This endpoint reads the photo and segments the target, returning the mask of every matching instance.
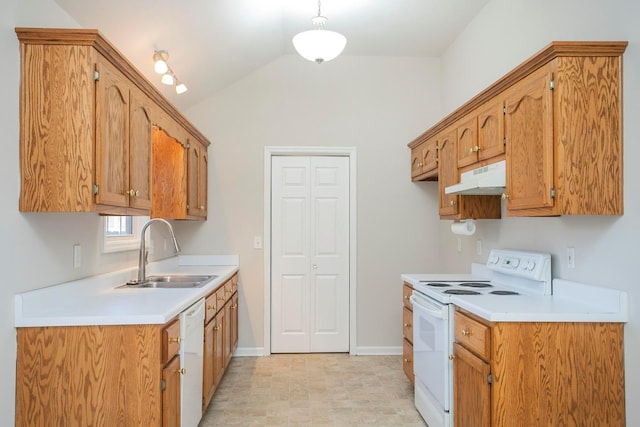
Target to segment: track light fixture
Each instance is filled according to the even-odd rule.
[[[187,86],[183,82],[179,81],[172,69],[168,64],[169,55],[167,51],[161,50],[156,50],[153,55],[154,67],[154,71],[159,74],[162,74],[161,83],[167,85],[174,86],[176,93],[181,94],[188,90]]]

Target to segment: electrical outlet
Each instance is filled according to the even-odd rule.
[[[568,268],[574,269],[576,265],[575,254],[575,248],[573,247],[567,247],[567,264]]]
[[[73,268],[77,269],[81,267],[81,245],[79,244],[74,244],[73,247]]]

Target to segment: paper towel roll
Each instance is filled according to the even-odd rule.
[[[454,221],[451,226],[451,230],[453,234],[460,235],[473,235],[476,230],[475,220],[466,220],[464,221]]]

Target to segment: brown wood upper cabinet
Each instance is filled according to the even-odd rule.
[[[505,94],[505,131],[507,146],[507,177],[506,202],[507,214],[511,216],[595,215],[621,215],[623,211],[622,102],[621,51],[619,55],[603,56],[588,54],[555,58],[511,87]],[[618,47],[623,50],[626,43]]]
[[[438,142],[435,137],[427,140],[420,141],[418,145],[413,148],[411,153],[412,157],[411,160],[412,164],[411,175],[412,181],[432,181],[438,179]]]
[[[503,103],[502,98],[498,97],[487,102],[459,121],[457,127],[457,167],[460,169],[470,166],[476,167],[478,163],[485,161],[504,154],[504,132],[503,119],[504,115],[503,108]]]
[[[187,215],[198,218],[206,219],[207,215],[207,196],[208,160],[207,147],[200,143],[195,138],[191,138],[188,143],[187,148],[188,153],[187,156]]]
[[[122,215],[148,215],[152,213],[154,177],[152,166],[153,125],[162,127],[169,120],[200,147],[199,158],[205,158],[209,141],[168,102],[97,30],[67,29],[16,28],[21,50],[20,133],[21,188],[19,207],[22,212],[93,212]],[[206,178],[200,180],[198,207],[206,206]],[[184,190],[184,212],[178,218],[205,219],[206,215],[186,215],[187,194]],[[186,146],[186,137],[177,139]],[[186,173],[181,187],[186,185]]]
[[[476,218],[494,218],[495,202],[480,201],[473,198],[490,196],[452,196],[444,194],[443,187],[457,183],[461,172],[505,158],[507,171],[505,199],[507,216],[606,215],[619,215],[623,214],[622,101],[622,57],[628,42],[553,42],[449,115],[411,142],[412,180],[420,180],[418,150],[419,145],[435,137],[438,141],[438,179],[445,182],[440,185],[440,217],[447,219]],[[456,145],[442,146],[443,136],[447,141],[454,136]],[[468,202],[476,207],[475,214],[461,207]],[[454,162],[449,158],[452,147],[455,154]],[[450,168],[456,169],[455,181]]]
[[[445,188],[459,182],[459,172],[456,165],[457,161],[459,128],[464,126],[456,123],[437,135],[438,155],[438,177],[439,199],[439,214],[441,219],[481,219],[500,218],[501,211],[500,196],[464,196],[445,193]]]

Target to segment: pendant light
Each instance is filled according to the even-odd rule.
[[[154,67],[155,72],[162,75],[161,79],[161,83],[169,86],[173,86],[178,95],[185,93],[188,89],[186,85],[179,80],[171,68],[168,64],[169,56],[168,52],[164,50],[156,50],[153,55]]]
[[[319,64],[334,59],[344,50],[346,43],[346,38],[342,34],[324,29],[328,18],[321,16],[321,1],[318,2],[318,15],[312,18],[314,29],[299,33],[293,37],[293,44],[297,52],[304,58]]]

